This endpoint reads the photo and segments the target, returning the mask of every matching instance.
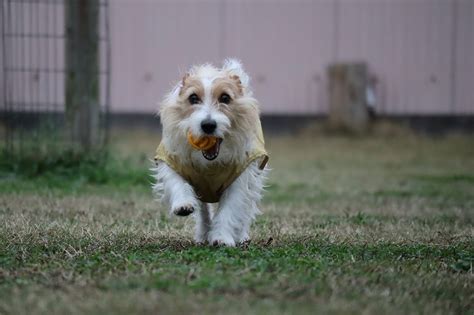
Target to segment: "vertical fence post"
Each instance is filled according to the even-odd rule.
[[[100,125],[99,75],[99,0],[76,0],[72,1],[65,1],[65,11],[66,45],[65,49],[66,63],[66,80],[65,89],[66,111],[66,122],[68,131],[74,145],[80,145],[79,149],[83,151],[89,151],[97,147],[100,141],[99,129]]]

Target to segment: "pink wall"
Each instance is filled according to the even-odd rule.
[[[227,56],[240,58],[252,77],[255,94],[260,99],[264,113],[283,114],[317,114],[327,112],[326,66],[333,61],[367,61],[371,70],[378,78],[379,112],[390,114],[474,114],[474,0],[203,0],[110,0],[111,52],[111,109],[115,112],[155,112],[160,99],[192,64],[207,62],[219,63]],[[10,75],[9,92],[17,103],[46,102],[63,103],[63,74],[40,72],[39,77],[32,73],[17,73]],[[15,65],[25,64],[29,67],[39,67],[46,63],[58,68],[64,68],[63,39],[33,40],[23,42],[26,53],[14,55],[11,61]],[[32,8],[39,11],[41,18],[23,25],[22,31],[63,33],[63,8],[61,4],[39,5],[20,4],[12,9],[27,21]],[[20,45],[13,40],[8,42],[10,49]]]
[[[253,88],[262,105],[263,111],[267,113],[320,113],[325,111],[325,66],[332,60],[334,29],[333,21],[334,9],[330,1],[136,1],[118,1],[111,2],[113,57],[112,61],[113,77],[112,99],[113,109],[119,111],[155,111],[159,100],[175,81],[180,79],[190,64],[208,62],[220,63],[225,57],[233,56],[241,59],[253,80]]]
[[[111,2],[113,62],[112,108],[117,111],[154,111],[158,100],[183,73],[190,64],[202,62],[218,62],[228,55],[242,59],[253,79],[253,86],[265,113],[282,113],[311,114],[327,112],[325,67],[332,61],[367,61],[372,71],[380,80],[378,93],[380,101],[379,111],[388,114],[425,114],[474,113],[472,81],[474,63],[473,52],[474,34],[474,2],[469,0],[396,0],[282,1],[249,0],[233,1],[134,1],[116,0]]]
[[[340,8],[340,29],[338,41],[338,60],[367,60],[373,73],[378,76],[384,89],[383,98],[383,112],[398,114],[435,113],[450,113],[453,109],[451,90],[451,40],[453,21],[453,5],[448,1],[440,0],[393,1],[381,0],[375,5],[370,1],[346,1]]]
[[[7,51],[7,56],[5,60],[7,65],[7,90],[8,98],[16,109],[25,111],[62,110],[64,101],[64,75],[61,71],[64,67],[64,42],[62,38],[64,31],[64,9],[62,5],[54,4],[19,2],[11,2],[8,11],[5,16],[6,20],[5,38]],[[44,36],[39,39],[36,35]],[[2,101],[4,95],[0,95]],[[44,37],[46,33],[49,37]]]
[[[180,79],[190,65],[195,63],[212,62],[219,60],[219,37],[221,29],[219,21],[219,8],[214,1],[117,1],[111,1],[110,12],[111,21],[112,61],[112,69],[113,73],[111,103],[114,111],[147,111],[152,112],[156,110],[158,102],[165,92],[171,88],[173,83]]]
[[[454,69],[454,75],[453,88],[455,95],[455,102],[453,107],[453,111],[460,114],[467,113],[474,113],[474,0],[460,0],[455,11],[458,21],[455,28],[457,29],[454,50],[456,57],[453,65]]]
[[[327,1],[281,1],[277,2],[259,1],[234,1],[225,6],[225,43],[224,56],[236,56],[242,60],[253,77],[253,86],[257,97],[261,100],[263,112],[272,113],[288,113],[299,114],[324,112],[326,108],[325,91],[325,67],[333,58],[333,46],[330,41],[334,36],[334,7]]]

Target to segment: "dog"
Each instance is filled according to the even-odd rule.
[[[154,179],[153,190],[158,199],[170,208],[170,213],[179,216],[194,215],[196,224],[194,241],[213,245],[234,246],[249,240],[249,230],[252,222],[260,212],[259,205],[268,171],[267,163],[269,158],[265,148],[259,113],[259,103],[253,96],[249,83],[249,77],[238,60],[226,59],[221,68],[206,64],[192,67],[161,103],[159,114],[162,126],[162,139],[157,151],[153,173]],[[190,138],[196,139],[212,140],[209,147],[202,150],[191,145]]]

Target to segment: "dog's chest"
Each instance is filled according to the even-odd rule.
[[[204,202],[214,203],[219,201],[222,194],[229,185],[239,176],[242,171],[240,167],[236,164],[218,164],[211,167],[204,167],[191,164],[185,166],[181,166],[180,174],[191,184],[200,200]]]

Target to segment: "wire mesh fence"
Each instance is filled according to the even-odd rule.
[[[60,0],[3,0],[0,5],[2,21],[0,27],[1,33],[0,74],[1,122],[1,129],[4,139],[4,148],[7,152],[21,154],[31,150],[45,152],[69,149],[86,149],[102,147],[107,141],[107,115],[109,111],[110,61],[110,46],[108,12],[108,0],[80,0],[76,1]]]

